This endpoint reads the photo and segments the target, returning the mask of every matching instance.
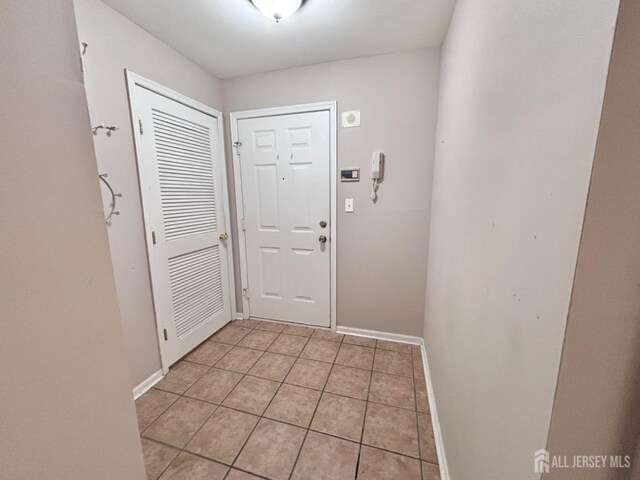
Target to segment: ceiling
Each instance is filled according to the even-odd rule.
[[[219,78],[224,78],[294,67],[440,45],[448,27],[455,0],[306,0],[300,10],[285,22],[277,24],[267,19],[247,0],[104,0],[102,1]]]

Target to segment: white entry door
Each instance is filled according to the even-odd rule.
[[[238,120],[238,139],[241,144],[238,148],[241,172],[249,304],[251,316],[318,326],[330,326],[330,244],[330,115],[328,111],[314,112],[245,119]]]
[[[226,237],[223,182],[224,174],[220,144],[222,119],[195,109],[135,84],[132,94],[132,111],[135,133],[153,293],[157,321],[159,325],[163,368],[167,368],[231,320],[230,285],[227,249],[230,242]]]

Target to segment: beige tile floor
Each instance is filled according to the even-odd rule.
[[[199,480],[247,480],[261,478],[280,480],[422,479],[431,480],[440,479],[420,351],[418,347],[405,344],[337,334],[328,331],[255,320],[238,320],[229,324],[174,366],[163,380],[137,400],[136,404],[148,477],[152,479]]]

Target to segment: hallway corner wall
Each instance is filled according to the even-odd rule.
[[[488,477],[494,480],[539,479],[533,468],[533,453],[546,446],[589,183],[592,168],[618,6],[618,0],[542,0],[531,2],[459,0],[443,47],[432,204],[424,336],[442,436],[451,477],[462,480]]]
[[[138,480],[146,478],[133,399],[101,200],[99,182],[80,61],[72,0],[3,0],[0,9],[0,94],[3,102],[0,111],[0,206],[0,322],[3,330],[0,339],[0,478],[15,480],[51,479]]]
[[[640,251],[640,136],[638,132],[640,120],[640,3],[634,0],[621,0],[592,175],[559,375],[547,448],[551,455],[608,455],[631,456],[637,465],[640,461],[634,454],[640,435]],[[544,476],[544,480],[618,480],[631,477],[628,469],[564,469],[552,471]]]
[[[114,217],[108,230],[120,310],[129,359],[133,389],[161,368],[146,246],[137,168],[125,77],[125,68],[221,111],[222,107],[221,81],[216,78],[99,0],[75,0],[77,22],[80,41],[88,44],[86,53],[83,58],[88,104],[92,124],[117,124],[120,128],[109,137],[100,132],[94,139],[97,160],[100,173],[108,173],[111,185],[124,196],[118,199],[119,216]],[[103,188],[103,202],[107,211],[111,198]]]

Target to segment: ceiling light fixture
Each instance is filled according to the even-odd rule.
[[[254,5],[269,19],[278,23],[287,19],[301,7],[303,0],[251,0]]]

